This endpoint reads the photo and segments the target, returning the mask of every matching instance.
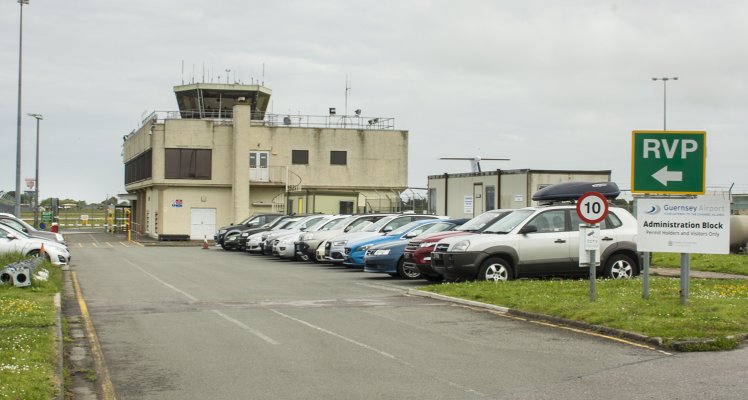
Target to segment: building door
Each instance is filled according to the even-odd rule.
[[[250,177],[250,181],[263,182],[269,182],[269,177],[268,169],[269,151],[250,151],[249,158]]]
[[[203,240],[214,236],[216,229],[216,208],[191,208],[191,223],[190,240]]]
[[[483,183],[475,183],[473,191],[473,217],[481,214],[484,212]]]

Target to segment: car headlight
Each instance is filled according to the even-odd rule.
[[[248,237],[249,235],[249,233],[248,232],[244,232],[239,236],[244,237]]]
[[[431,247],[435,246],[437,242],[424,242],[419,245],[419,247],[423,248],[426,247]]]
[[[358,247],[356,251],[365,251],[372,247],[372,245],[370,244],[366,244],[368,245],[365,245]]]
[[[390,252],[390,250],[388,249],[379,249],[374,251],[373,255],[378,256],[388,255]]]
[[[462,252],[466,251],[470,244],[470,240],[464,240],[457,243],[452,247],[451,251],[456,252]]]
[[[344,246],[346,245],[348,241],[347,240],[344,240],[340,241],[334,241],[332,242],[332,246]]]
[[[303,241],[309,240],[313,238],[313,234],[311,233],[305,233],[300,236],[300,240]]]
[[[224,229],[220,230],[217,232],[220,234],[224,234],[228,231]]]

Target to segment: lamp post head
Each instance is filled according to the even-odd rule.
[[[43,120],[43,114],[31,113],[26,114],[31,117],[36,118],[38,120]]]

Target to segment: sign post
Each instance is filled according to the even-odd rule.
[[[597,192],[588,192],[579,197],[576,207],[577,214],[585,224],[580,224],[579,228],[580,236],[579,244],[580,248],[580,267],[584,267],[589,266],[590,280],[590,302],[596,301],[596,268],[599,263],[600,229],[598,224],[606,218],[608,214],[609,208],[607,200],[603,195]]]

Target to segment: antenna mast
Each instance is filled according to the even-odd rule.
[[[348,116],[347,112],[348,94],[351,89],[349,79],[347,74],[346,77],[345,96],[345,103],[344,116],[346,117]]]

